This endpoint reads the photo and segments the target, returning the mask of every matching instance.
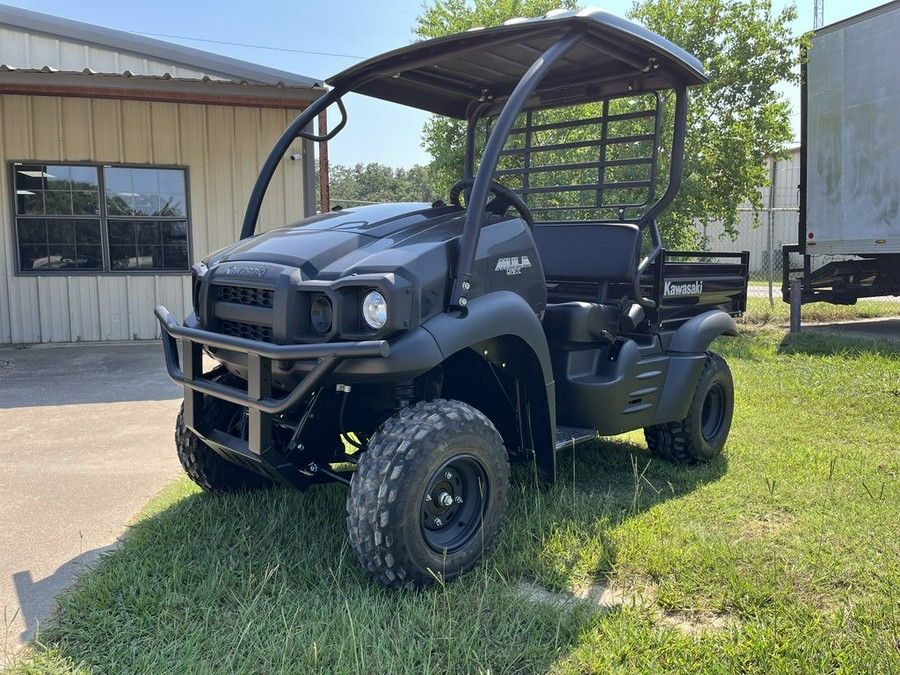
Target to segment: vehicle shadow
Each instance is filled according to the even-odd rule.
[[[443,663],[444,672],[457,670],[477,655],[481,667],[500,672],[543,672],[560,656],[576,646],[592,618],[536,603],[522,596],[522,586],[538,582],[557,590],[581,575],[600,580],[615,566],[616,554],[611,535],[616,528],[664,501],[677,499],[725,474],[728,464],[725,457],[697,467],[676,467],[649,459],[645,448],[626,440],[602,440],[560,453],[558,484],[548,488],[535,487],[531,465],[515,467],[508,511],[500,537],[479,567],[453,583],[420,592],[391,591],[378,586],[359,565],[347,539],[344,486],[320,486],[304,493],[283,489],[216,497],[195,492],[133,526],[116,551],[104,557],[72,589],[79,601],[62,601],[54,626],[42,631],[45,644],[76,663],[87,659],[99,669],[156,670],[164,665],[178,671],[183,662],[128,661],[146,654],[142,644],[193,644],[190,667],[242,670],[249,664],[262,672],[280,671],[275,660],[296,655],[290,670],[360,670],[389,672],[371,661],[392,652],[404,653],[405,672],[423,672]],[[600,542],[601,554],[558,556],[544,547],[562,532],[586,533]],[[546,654],[495,648],[492,634],[514,642],[546,634]],[[405,644],[413,634],[422,645],[414,649]],[[317,669],[310,660],[310,645],[316,645]],[[112,626],[110,617],[129,617]],[[611,616],[620,608],[610,607],[603,613]],[[227,645],[245,644],[237,653]]]
[[[78,576],[90,569],[103,553],[115,549],[119,544],[115,543],[84,552],[61,565],[50,576],[35,580],[31,570],[22,570],[12,574],[12,580],[18,604],[18,608],[4,607],[4,650],[9,651],[13,642],[11,634],[21,628],[18,641],[24,642],[33,639],[45,618],[51,615],[57,595],[69,587]]]

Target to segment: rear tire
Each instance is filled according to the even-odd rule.
[[[217,494],[265,488],[274,484],[269,479],[228,461],[203,442],[199,437],[186,427],[184,420],[184,406],[183,402],[176,421],[175,440],[178,458],[189,478],[206,492]],[[238,406],[222,401],[205,397],[205,413],[216,428],[227,430],[234,425],[235,418],[241,415],[242,411]]]
[[[350,541],[363,567],[386,587],[419,588],[454,579],[476,565],[497,535],[508,498],[509,466],[501,437],[486,415],[463,402],[438,399],[401,410],[375,433],[352,478],[347,504]]]
[[[709,461],[720,454],[729,434],[734,408],[734,389],[732,376],[725,360],[709,351],[706,362],[691,403],[687,416],[682,420],[648,427],[643,431],[651,454],[655,457],[678,463],[693,463]]]

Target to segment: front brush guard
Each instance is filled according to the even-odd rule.
[[[262,454],[270,453],[272,442],[272,416],[292,408],[317,389],[344,359],[387,357],[391,350],[385,340],[294,345],[275,345],[180,325],[167,309],[161,305],[156,307],[155,314],[160,324],[168,375],[184,388],[184,419],[187,426],[218,450],[251,465],[282,463],[262,460]],[[245,353],[247,357],[247,391],[205,377],[202,366],[203,347],[214,347]],[[246,440],[216,429],[201,428],[204,394],[248,408],[248,436]],[[272,391],[272,360],[289,361],[316,361],[315,365],[295,388],[283,397],[274,397]],[[176,343],[179,339],[183,346],[181,360]]]

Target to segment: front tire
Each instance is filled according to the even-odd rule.
[[[347,506],[350,541],[363,567],[386,587],[419,588],[451,580],[474,567],[495,539],[507,504],[510,468],[500,435],[487,417],[475,408],[458,401],[438,399],[401,410],[375,433],[353,476]]]
[[[734,408],[734,388],[732,376],[725,360],[712,352],[708,352],[706,362],[686,417],[679,421],[656,425],[644,429],[645,437],[652,456],[678,463],[697,463],[711,460],[720,454],[729,434]]]
[[[175,435],[176,450],[180,462],[189,478],[206,492],[217,494],[265,488],[273,485],[272,481],[263,476],[228,461],[207,445],[184,424],[184,404],[182,403],[176,422]],[[230,430],[243,413],[241,408],[229,403],[204,397],[205,407],[205,414],[215,428]]]

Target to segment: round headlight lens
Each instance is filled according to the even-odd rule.
[[[369,327],[375,330],[382,328],[386,324],[388,311],[386,300],[380,292],[376,291],[371,291],[365,297],[362,303],[362,312],[364,320]]]
[[[331,329],[333,317],[333,313],[332,304],[326,296],[320,295],[313,300],[311,308],[311,322],[315,331],[322,334],[326,333]]]

